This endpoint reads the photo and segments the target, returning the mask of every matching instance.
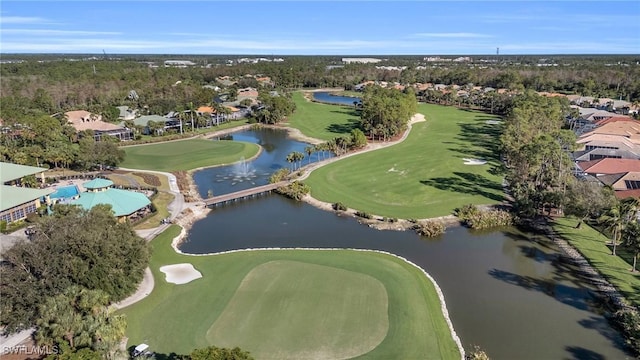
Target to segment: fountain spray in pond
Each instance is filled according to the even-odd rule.
[[[238,183],[249,182],[255,186],[255,180],[258,176],[254,167],[243,157],[239,162],[234,164],[228,174],[219,176],[218,182],[226,181],[230,181],[232,186]]]

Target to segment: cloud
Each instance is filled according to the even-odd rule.
[[[0,23],[3,24],[48,24],[52,23],[48,20],[40,17],[33,17],[13,16],[0,16]]]
[[[40,36],[84,36],[107,35],[122,35],[122,32],[111,32],[93,31],[71,30],[62,30],[40,29],[0,29],[0,33],[5,34],[17,35]]]
[[[488,38],[493,37],[492,35],[476,33],[456,32],[450,33],[420,33],[412,34],[411,37],[426,38]]]

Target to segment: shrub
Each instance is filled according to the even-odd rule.
[[[437,220],[427,220],[422,222],[415,225],[414,228],[418,234],[429,237],[433,237],[438,236],[444,234],[446,228],[445,224],[441,221]]]
[[[473,216],[479,212],[479,210],[475,205],[471,204],[466,204],[468,205],[465,205],[461,208],[455,209],[454,214],[462,220],[463,220],[469,217]]]
[[[270,177],[269,180],[270,183],[276,183],[284,180],[289,176],[290,172],[291,171],[287,168],[281,168],[273,173]]]
[[[358,211],[355,214],[356,216],[361,217],[367,219],[371,219],[374,217],[370,214],[366,212]]]
[[[7,228],[8,222],[4,220],[1,220],[0,223],[0,232],[5,232]]]
[[[332,205],[332,208],[337,211],[346,211],[347,209],[347,208],[344,204],[340,202],[337,202]]]
[[[279,187],[276,191],[281,194],[293,199],[299,201],[307,194],[310,192],[309,186],[303,183],[296,181],[286,186]]]
[[[26,218],[26,222],[31,223],[32,223],[36,222],[39,217],[39,214],[36,212],[32,213],[27,214]]]
[[[614,315],[614,323],[621,331],[626,343],[636,354],[640,354],[640,315],[634,308],[624,308],[617,311]]]
[[[391,223],[395,223],[399,220],[398,219],[394,217],[395,218],[390,218],[387,220]]]
[[[410,223],[414,223],[415,224],[419,222],[415,219],[411,218],[410,218],[406,220],[410,222]]]
[[[508,211],[494,209],[492,210],[481,210],[473,205],[466,205],[461,208],[456,210],[456,214],[465,225],[473,229],[486,229],[503,226],[511,226],[514,222],[514,216]]]
[[[485,351],[482,350],[479,346],[475,345],[472,351],[468,352],[465,356],[465,360],[489,360],[489,358]]]

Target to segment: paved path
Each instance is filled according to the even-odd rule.
[[[154,287],[154,280],[153,275],[149,267],[147,267],[144,274],[143,279],[135,293],[127,298],[117,303],[111,305],[112,308],[117,310],[128,306],[137,302],[141,300],[150,294]]]
[[[32,328],[7,336],[0,336],[0,354],[3,354],[11,352],[13,347],[17,346],[23,342],[31,337],[31,335],[36,329]]]
[[[119,169],[128,171],[145,172],[163,175],[167,177],[169,182],[169,190],[174,196],[174,200],[167,206],[170,213],[170,219],[173,220],[186,208],[191,204],[184,203],[184,198],[178,186],[176,176],[170,173],[155,171],[135,169],[119,168]],[[146,268],[143,279],[135,293],[123,300],[111,306],[115,309],[121,309],[137,302],[143,299],[150,294],[154,287],[154,279],[150,268]],[[137,235],[149,241],[150,241],[170,226],[169,224],[163,224],[155,228],[136,231]]]

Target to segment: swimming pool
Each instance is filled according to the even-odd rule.
[[[79,194],[79,190],[77,186],[75,185],[71,185],[69,186],[59,187],[54,193],[50,194],[50,198],[53,199],[70,199],[78,195]]]

